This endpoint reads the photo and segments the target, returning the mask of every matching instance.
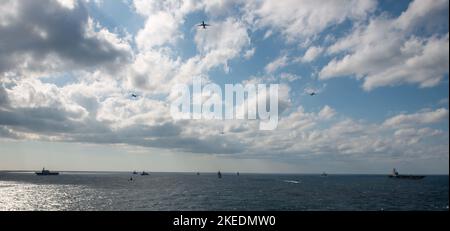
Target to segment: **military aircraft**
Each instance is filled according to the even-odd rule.
[[[212,26],[208,24],[205,24],[205,22],[203,20],[202,23],[196,26],[203,27],[203,29],[207,29],[208,26]]]

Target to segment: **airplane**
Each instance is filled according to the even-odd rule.
[[[204,28],[202,29],[208,29],[205,27],[210,26],[212,25],[206,24],[205,23],[203,20],[202,23],[196,26],[200,26]]]
[[[139,96],[137,94],[133,93],[130,95],[134,98],[137,98]]]
[[[314,92],[309,93],[310,96],[315,96],[317,94]]]

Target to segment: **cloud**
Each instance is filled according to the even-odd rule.
[[[171,13],[167,12],[159,11],[149,16],[143,29],[139,31],[135,39],[139,49],[141,50],[150,49],[156,46],[160,46],[166,44],[172,44],[176,42],[176,40],[181,38],[181,34],[177,30],[180,23],[177,20]]]
[[[331,118],[336,114],[335,110],[327,105],[325,106],[324,106],[322,110],[318,113],[319,118],[327,120]]]
[[[337,157],[342,159],[349,158],[356,160],[360,159],[365,160],[388,157],[392,158],[396,155],[402,158],[427,158],[433,156],[443,156],[448,155],[445,142],[433,147],[436,153],[424,155],[426,149],[431,147],[425,140],[429,137],[437,138],[436,135],[443,135],[441,142],[449,133],[438,130],[427,128],[415,128],[416,135],[408,137],[408,134],[396,130],[389,127],[354,120],[350,118],[340,118],[336,120],[329,120],[334,113],[330,107],[326,106],[319,113],[307,112],[301,107],[287,116],[281,119],[276,133],[264,136],[260,136],[257,142],[250,149],[256,148],[259,153],[265,153],[271,156],[277,156],[281,154],[287,155],[288,154],[300,157],[311,158],[322,156],[329,158]],[[246,137],[241,139],[246,141]]]
[[[280,74],[279,78],[284,81],[291,82],[301,79],[301,76],[295,75],[297,74],[287,73],[284,72]]]
[[[284,55],[277,58],[265,66],[265,71],[268,73],[272,73],[278,70],[279,69],[284,67],[288,65],[288,61],[289,61],[287,56],[285,55]]]
[[[433,87],[440,83],[448,72],[449,66],[449,55],[447,51],[449,44],[449,34],[442,35],[435,34],[428,37],[420,37],[412,32],[420,29],[425,20],[430,25],[440,24],[435,18],[437,13],[442,12],[441,8],[447,8],[448,16],[448,5],[440,1],[426,1],[427,7],[418,9],[417,5],[422,5],[413,1],[406,11],[399,18],[389,19],[382,16],[374,18],[366,25],[357,26],[349,36],[340,39],[327,49],[329,54],[343,54],[342,58],[334,58],[321,70],[319,76],[321,80],[343,76],[356,76],[356,78],[364,80],[363,88],[368,91],[378,87],[405,84],[417,84],[421,87]],[[409,20],[407,25],[405,17]]]
[[[198,54],[190,58],[183,63],[182,63],[176,76],[172,81],[173,84],[186,83],[192,82],[192,78],[195,76],[202,76],[207,77],[210,70],[221,65],[225,73],[229,73],[230,69],[228,63],[232,59],[240,57],[243,51],[250,46],[250,38],[244,24],[240,20],[230,17],[221,22],[212,22],[214,25],[207,30],[199,29],[196,32],[194,40],[198,51]]]
[[[5,126],[0,126],[0,137],[2,138],[19,139],[20,137]]]
[[[288,42],[296,41],[297,39],[310,37],[318,34],[327,28],[341,23],[348,19],[358,20],[363,19],[376,8],[376,2],[371,0],[353,1],[331,1],[297,0],[286,0],[282,1],[274,0],[269,0],[265,1],[250,1],[246,2],[245,7],[246,17],[253,22],[260,28],[268,28],[281,32]]]
[[[30,0],[18,1],[6,0],[4,7],[0,7],[0,15],[3,15],[0,30],[0,73],[8,71],[18,72],[25,71],[45,72],[50,71],[66,71],[70,69],[75,69],[104,66],[111,63],[110,68],[125,61],[129,58],[131,50],[127,42],[97,24],[89,17],[88,12],[83,3],[79,1],[73,4],[68,1],[62,1],[66,4],[61,5],[59,1],[45,0],[39,2]]]
[[[448,23],[447,27],[443,24],[437,23],[432,21],[442,21],[448,19],[448,12],[449,2],[445,0],[416,0],[411,2],[407,10],[401,14],[399,18],[395,22],[398,27],[405,30],[414,29],[417,25],[421,25],[426,27],[426,29],[435,29],[436,26],[441,28],[448,29]],[[444,16],[447,15],[447,17]]]
[[[445,108],[439,108],[434,111],[430,111],[422,112],[411,114],[401,114],[387,119],[383,124],[386,126],[394,127],[405,126],[410,126],[428,124],[437,123],[449,118],[448,117],[449,111]]]
[[[9,105],[9,100],[8,95],[5,89],[1,84],[0,86],[0,108],[4,106]]]
[[[50,83],[42,83],[38,78],[15,80],[2,89],[2,95],[7,95],[7,99],[0,109],[0,136],[4,138],[17,139],[49,140],[53,141],[93,143],[102,144],[122,144],[134,146],[152,147],[196,153],[205,153],[230,154],[242,152],[242,143],[231,138],[223,140],[216,125],[206,122],[187,121],[175,122],[170,116],[168,105],[164,101],[147,98],[144,95],[137,99],[131,99],[114,78],[88,81],[84,80],[80,82],[59,87]],[[209,132],[209,136],[204,132],[198,134],[200,130]]]
[[[227,53],[229,57],[235,57],[240,50],[244,47],[250,44],[250,39],[247,33],[245,25],[240,21],[234,18],[229,17],[222,22],[210,22],[215,25],[207,29],[209,30],[198,29],[195,36],[194,40],[196,44],[197,50],[204,54],[210,53]]]
[[[243,57],[246,59],[250,59],[254,55],[256,50],[255,48],[252,48],[248,50],[244,53]]]
[[[325,84],[323,84],[323,85],[319,87],[315,86],[308,86],[303,89],[303,93],[301,94],[305,95],[308,95],[312,93],[320,94],[320,93],[324,92],[325,89],[327,85]]]
[[[215,67],[222,66],[225,72],[229,73],[229,68],[228,64],[229,60],[240,57],[242,52],[250,46],[250,39],[245,26],[241,21],[230,17],[221,22],[211,22],[215,25],[207,30],[197,29],[194,39],[198,52],[196,55],[183,60],[179,57],[174,56],[170,40],[165,39],[159,40],[159,32],[151,35],[147,33],[145,28],[138,33],[138,42],[146,45],[141,45],[135,59],[128,70],[127,77],[130,86],[152,92],[156,94],[160,93],[167,94],[173,85],[182,83],[191,84],[194,76],[202,76],[208,79],[208,72]],[[175,26],[165,38],[173,38],[177,30]],[[158,42],[154,43],[152,37],[155,37]],[[140,35],[147,34],[144,36]]]
[[[408,145],[411,145],[419,143],[422,139],[429,137],[431,137],[443,134],[443,132],[442,131],[429,128],[419,128],[421,129],[413,128],[404,128],[397,130],[394,132],[394,136],[395,142]]]
[[[381,124],[373,124],[359,121],[349,118],[335,117],[337,111],[326,104],[318,112],[308,112],[302,107],[290,110],[289,85],[281,85],[280,120],[277,130],[270,132],[264,132],[259,130],[257,121],[242,121],[238,120],[228,121],[173,121],[170,116],[169,109],[164,101],[149,98],[144,95],[137,99],[131,99],[114,78],[107,81],[94,79],[60,87],[47,83],[41,83],[39,79],[22,79],[8,85],[3,91],[8,97],[8,103],[0,108],[0,136],[12,139],[29,139],[106,144],[122,144],[134,146],[151,147],[195,153],[226,154],[243,157],[250,156],[263,158],[276,156],[282,154],[300,158],[310,156],[352,156],[352,158],[374,158],[378,155],[391,155],[399,152],[406,153],[410,156],[423,156],[424,150],[430,147],[426,139],[432,137],[445,139],[449,132],[423,127],[448,118],[448,109],[443,108],[432,111],[421,111],[411,114],[401,114],[390,118]],[[448,155],[445,147],[448,143],[442,141],[439,145],[432,147],[436,151],[429,155]],[[226,131],[223,136],[220,131]]]
[[[443,98],[440,100],[438,102],[439,105],[447,105],[448,107],[449,103],[449,98],[447,97],[448,98]]]
[[[170,87],[169,83],[176,73],[177,68],[180,66],[180,62],[171,58],[168,54],[160,51],[149,50],[141,53],[137,54],[135,59],[133,63],[129,66],[128,80],[130,81],[130,85],[138,89],[142,89],[148,91],[159,92],[163,92],[168,91]]]
[[[75,0],[57,0],[60,5],[69,9],[74,9],[77,4],[77,1]]]
[[[381,86],[412,83],[425,87],[434,85],[441,81],[448,61],[448,35],[434,34],[419,36],[415,33],[418,24],[429,29],[437,24],[430,21],[430,15],[440,12],[441,3],[433,3],[422,9],[416,1],[400,18],[392,19],[384,15],[369,18],[377,3],[373,1],[333,1],[323,5],[321,1],[235,1],[238,6],[222,1],[207,2],[185,1],[151,1],[137,0],[133,2],[134,10],[144,18],[145,24],[129,41],[105,29],[91,18],[83,1],[11,1],[5,0],[0,9],[0,70],[2,74],[0,88],[0,136],[9,139],[24,139],[124,145],[159,148],[183,152],[233,155],[240,158],[351,158],[364,160],[388,157],[417,158],[448,157],[448,131],[435,126],[448,118],[448,109],[424,110],[409,114],[399,114],[380,122],[369,122],[353,118],[320,101],[313,109],[301,107],[293,108],[292,91],[322,92],[325,87],[302,86],[298,73],[282,72],[283,67],[293,63],[287,51],[265,66],[254,66],[263,69],[262,76],[232,80],[251,83],[280,83],[279,124],[275,131],[259,131],[258,121],[174,121],[170,116],[168,102],[170,87],[177,83],[190,83],[193,76],[200,76],[204,82],[214,81],[208,75],[218,66],[232,77],[234,61],[252,63],[259,60],[244,61],[254,56],[258,44],[252,44],[251,37],[256,30],[265,30],[261,34],[280,34],[288,43],[297,42],[303,45],[316,44],[312,41],[327,29],[350,20],[352,26],[350,36],[331,38],[325,44],[334,43],[329,47],[315,45],[308,48],[300,59],[294,61],[313,62],[323,55],[335,56],[321,72],[321,79],[333,78],[337,75],[353,75],[364,80],[364,89],[369,90]],[[209,16],[213,26],[205,30],[195,28],[185,21],[189,14],[198,11]],[[178,44],[188,33],[194,34],[196,53],[189,57],[180,57]],[[137,92],[140,97],[130,97],[130,92]],[[304,47],[297,44],[295,49],[302,51]],[[258,101],[268,96],[261,96],[252,100]],[[43,72],[36,76],[30,72]],[[61,71],[61,75],[49,71]]]
[[[298,61],[307,63],[310,62],[314,61],[323,51],[324,49],[321,47],[311,46],[313,47],[308,48],[308,49],[305,53],[303,57],[299,58],[299,60]]]

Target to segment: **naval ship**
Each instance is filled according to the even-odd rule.
[[[59,175],[59,172],[52,172],[43,168],[41,172],[35,172],[35,174],[40,176],[45,175]]]
[[[389,178],[404,179],[412,179],[417,180],[422,179],[426,176],[420,175],[400,175],[396,169],[394,167],[392,174],[389,175]]]

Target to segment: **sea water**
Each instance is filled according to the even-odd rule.
[[[61,172],[60,176],[38,176],[31,172],[0,172],[0,210],[150,210],[154,211],[205,210],[292,210],[302,211],[317,210],[323,211],[334,210],[367,210],[371,211],[390,210],[448,210],[449,198],[449,176],[428,176],[421,180],[391,179],[384,175],[331,175],[324,177],[319,175],[269,174],[231,174],[223,173],[221,180],[213,173],[152,173],[148,176],[134,175],[130,173]]]

